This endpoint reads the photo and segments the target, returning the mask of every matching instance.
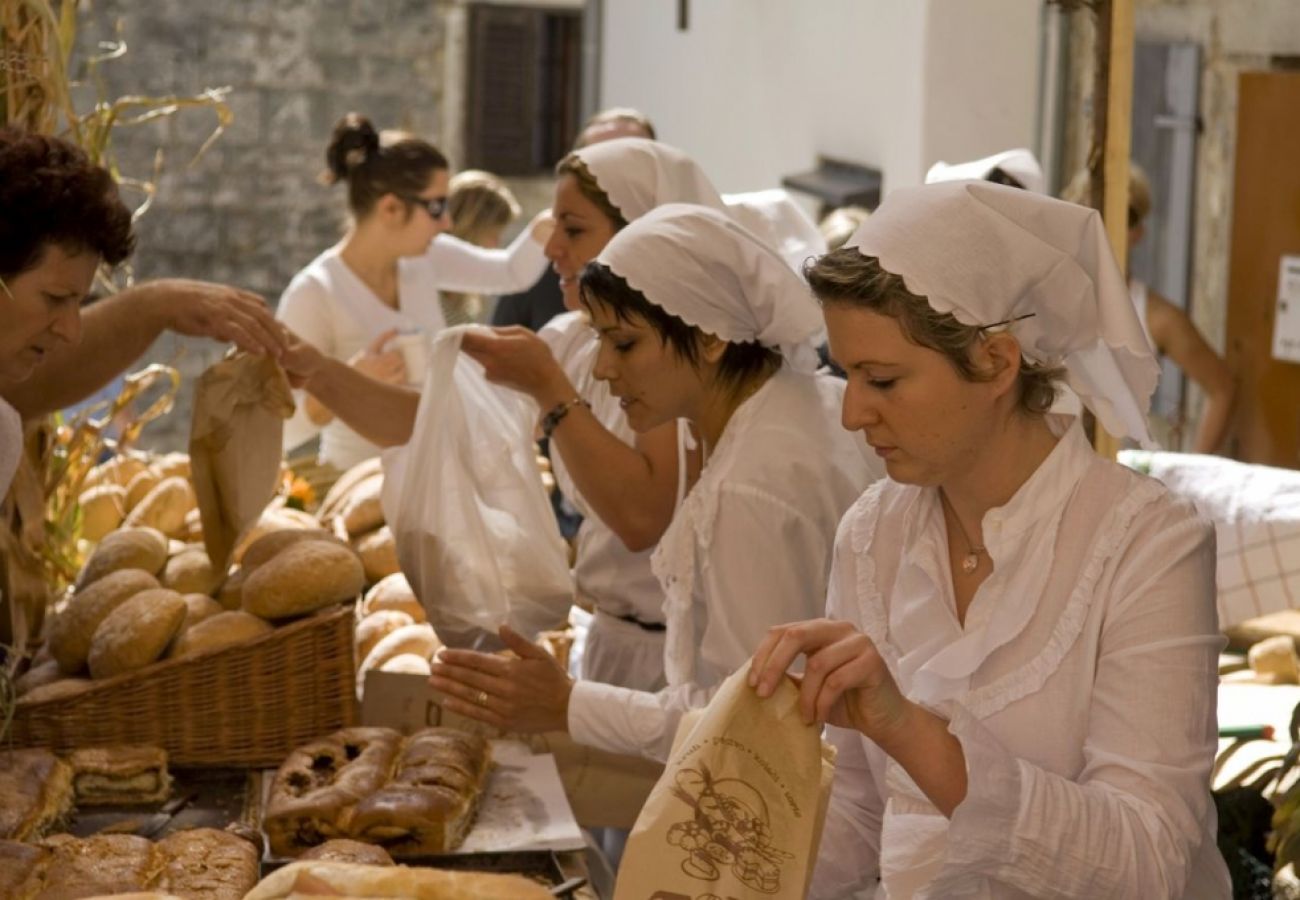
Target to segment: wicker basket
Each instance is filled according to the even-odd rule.
[[[164,661],[138,671],[98,681],[77,694],[17,706],[11,735],[18,746],[44,746],[56,750],[126,743],[146,743],[166,748],[173,766],[275,767],[300,744],[358,722],[355,692],[354,611],[349,603],[281,627],[252,641],[198,656]]]

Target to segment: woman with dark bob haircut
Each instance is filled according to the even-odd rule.
[[[1094,454],[1076,417],[1050,413],[1057,384],[1067,383],[1109,432],[1149,443],[1145,412],[1158,371],[1096,212],[1017,189],[970,180],[894,191],[842,249],[820,258],[806,273],[824,311],[832,354],[848,375],[842,419],[884,458],[889,477],[868,490],[842,519],[825,617],[774,628],[754,652],[749,683],[767,697],[798,657],[806,658],[799,690],[805,721],[825,723],[838,752],[833,793],[810,896],[821,898],[1226,898],[1232,893],[1219,852],[1209,781],[1216,751],[1217,629],[1213,527],[1159,483]]]
[[[0,495],[7,491],[19,459],[23,421],[70,405],[96,391],[138,358],[164,330],[230,341],[255,352],[281,353],[285,340],[261,298],[247,292],[208,283],[170,279],[136,285],[98,303],[82,314],[81,307],[100,265],[114,266],[125,260],[135,248],[130,215],[108,170],[92,164],[82,151],[64,140],[8,127],[0,128]]]

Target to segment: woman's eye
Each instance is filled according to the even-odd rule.
[[[620,353],[627,353],[632,349],[635,343],[634,341],[625,341],[623,342],[617,342],[613,345],[615,350]]]
[[[888,390],[894,385],[897,379],[890,378],[892,379],[869,379],[869,384],[873,387],[882,390]]]
[[[562,229],[567,237],[572,240],[578,238],[583,233],[583,229],[572,227],[567,227]]]

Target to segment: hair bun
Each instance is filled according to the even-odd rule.
[[[379,134],[369,119],[359,113],[349,112],[336,125],[326,152],[327,170],[322,177],[328,183],[335,183],[348,178],[354,170],[363,165],[378,153],[380,146]]]

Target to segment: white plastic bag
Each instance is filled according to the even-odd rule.
[[[432,340],[418,414],[410,443],[384,452],[385,481],[382,500],[386,519],[395,537],[400,565],[440,639],[449,646],[495,649],[501,646],[495,631],[504,623],[531,638],[564,622],[573,599],[573,584],[567,561],[567,551],[537,469],[533,436],[537,406],[522,394],[488,383],[481,366],[460,351],[462,335],[474,325],[444,330]]]

